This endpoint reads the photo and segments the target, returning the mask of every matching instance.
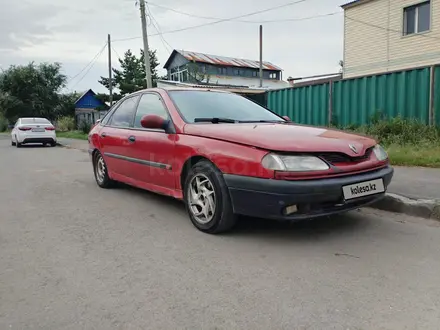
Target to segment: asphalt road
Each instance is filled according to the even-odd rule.
[[[437,223],[368,210],[331,218],[291,225],[253,219],[243,219],[234,233],[223,236],[210,236],[197,231],[190,223],[181,204],[173,200],[130,188],[100,189],[95,184],[87,153],[72,149],[31,147],[12,148],[4,137],[0,142],[0,329],[42,329],[46,330],[75,329],[265,329],[438,329],[440,321],[440,229]]]

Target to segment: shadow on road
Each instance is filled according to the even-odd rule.
[[[322,238],[333,239],[338,237],[356,233],[365,229],[370,225],[369,218],[364,216],[358,211],[353,211],[343,214],[320,218],[298,221],[294,222],[290,221],[278,221],[265,219],[246,217],[241,217],[233,231],[222,235],[230,237],[253,237],[258,236],[262,238],[279,240],[281,238],[299,240],[319,240]],[[132,187],[119,183],[118,188],[142,197],[154,202],[158,207],[170,209],[180,216],[188,218],[183,202],[175,199]],[[187,223],[191,225],[189,218]]]

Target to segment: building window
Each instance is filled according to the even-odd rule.
[[[240,70],[236,69],[234,69],[234,75],[238,76],[240,74]]]
[[[252,76],[254,77],[258,77],[258,71],[252,71]]]
[[[226,75],[227,73],[227,68],[223,67],[217,67],[217,70],[218,74],[222,75]]]
[[[430,30],[430,1],[426,1],[409,7],[404,8],[404,29],[403,34],[407,35],[424,32]]]
[[[184,82],[188,80],[188,74],[186,66],[179,66],[181,67],[177,67],[170,70],[170,80],[173,81]]]
[[[277,74],[275,73],[270,73],[269,76],[270,79],[277,79]]]

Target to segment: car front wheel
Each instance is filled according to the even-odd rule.
[[[93,164],[95,179],[99,187],[104,188],[109,188],[114,185],[114,181],[109,178],[106,164],[100,152],[98,150],[94,156],[94,160]]]
[[[225,183],[221,172],[211,163],[207,161],[201,161],[194,165],[190,170],[186,178],[184,186],[184,199],[189,216],[194,226],[201,231],[210,234],[218,234],[230,230],[235,224],[237,218],[233,211],[228,189]]]

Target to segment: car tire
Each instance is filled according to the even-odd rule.
[[[11,146],[16,146],[16,143],[11,140]]]
[[[222,173],[209,161],[202,161],[195,164],[189,171],[186,177],[184,185],[184,200],[189,217],[194,226],[201,231],[210,234],[217,234],[229,231],[233,228],[237,221],[237,217],[233,212],[232,205],[228,189],[224,180]]]
[[[114,185],[114,181],[110,179],[108,175],[107,166],[104,159],[99,151],[97,151],[94,156],[93,159],[93,167],[95,179],[98,186],[102,188],[110,188]]]
[[[50,145],[52,147],[54,147],[58,144],[55,142],[51,142]]]

